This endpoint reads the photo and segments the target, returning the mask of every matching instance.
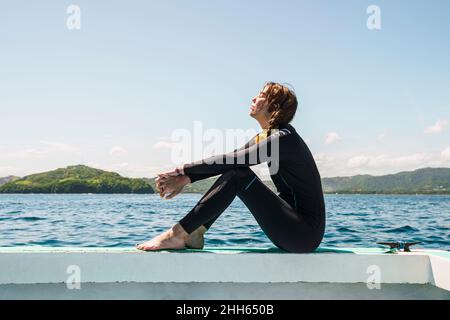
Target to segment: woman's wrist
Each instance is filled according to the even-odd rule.
[[[179,166],[178,168],[177,166],[175,170],[178,175],[184,175],[184,166]]]
[[[175,170],[177,174],[182,176],[186,179],[187,183],[191,183],[191,178],[187,175],[184,173],[184,165],[177,167]]]
[[[186,179],[186,183],[187,181],[186,185],[187,184],[191,183],[191,180],[189,176],[185,175],[181,176],[185,179]]]

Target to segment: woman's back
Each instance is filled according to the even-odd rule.
[[[280,136],[279,143],[279,160],[278,169],[271,177],[281,197],[294,207],[298,213],[304,217],[311,224],[317,226],[323,224],[325,217],[325,207],[321,179],[319,172],[314,159],[308,147],[292,125],[288,124],[279,126],[279,132]]]

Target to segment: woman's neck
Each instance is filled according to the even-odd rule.
[[[263,130],[265,130],[269,129],[270,123],[269,125],[269,121],[266,119],[257,119],[258,122],[260,126]]]

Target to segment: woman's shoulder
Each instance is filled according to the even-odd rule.
[[[296,131],[294,127],[290,124],[280,124],[278,127],[278,133],[279,131],[281,135],[292,135],[296,133]]]
[[[288,124],[279,124],[276,128],[270,129],[265,129],[263,130],[254,137],[254,142],[258,143],[268,138],[269,137],[271,137],[271,139],[279,137],[284,137],[297,134],[295,129],[292,125]]]

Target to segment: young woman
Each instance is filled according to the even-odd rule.
[[[152,239],[137,246],[138,249],[147,250],[194,248],[202,248],[204,243],[203,235],[237,196],[243,201],[269,239],[278,247],[288,252],[301,253],[312,252],[318,247],[323,238],[325,226],[325,208],[320,175],[310,150],[290,123],[294,117],[297,107],[297,99],[294,93],[287,87],[278,83],[268,82],[260,93],[253,98],[250,110],[250,116],[257,120],[262,129],[261,133],[257,135],[242,147],[227,154],[219,155],[184,165],[173,170],[159,175],[156,180],[157,188],[161,196],[169,199],[180,193],[184,186],[193,182],[220,174],[220,176],[187,215],[168,230]],[[262,162],[274,163],[274,158],[277,162],[277,169],[271,172],[271,178],[277,188],[278,194],[271,191],[256,175],[249,167]],[[270,159],[261,157],[261,149],[268,150],[276,144],[278,145],[277,154],[271,154]]]

